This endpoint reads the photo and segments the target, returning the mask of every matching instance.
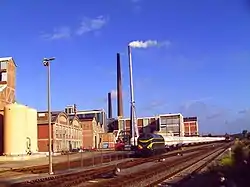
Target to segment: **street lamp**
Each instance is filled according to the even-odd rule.
[[[51,175],[53,174],[52,163],[52,146],[51,137],[52,133],[51,122],[51,106],[50,89],[50,62],[56,59],[53,57],[51,58],[44,58],[43,61],[43,65],[47,67],[48,73],[47,77],[48,75],[47,86],[48,86],[47,90],[47,94],[48,110],[48,119],[49,135],[49,174]]]

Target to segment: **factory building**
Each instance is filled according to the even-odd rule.
[[[0,58],[0,110],[4,111],[4,106],[8,104],[14,103],[15,99],[15,95],[16,79],[16,65],[14,59],[11,57],[7,57],[5,58]]]
[[[68,116],[66,113],[58,111],[59,112],[53,112],[51,113],[52,135],[52,152],[70,151],[73,149],[80,148],[82,145],[82,127],[78,117],[76,116]],[[48,113],[46,112],[38,112],[37,116],[38,120],[37,122],[38,128],[38,146],[39,152],[48,152],[48,148],[49,143],[48,138],[49,137],[48,132]]]
[[[8,104],[14,103],[15,99],[16,76],[16,65],[14,59],[11,57],[2,57],[4,58],[0,58],[0,154],[1,156],[4,152],[4,107]]]
[[[91,119],[84,118],[86,119],[80,119],[83,128],[82,132],[83,136],[83,148],[88,149],[94,149],[101,148],[101,143],[102,141],[101,134],[104,133],[104,129],[103,126],[99,125],[101,124],[97,122],[95,118],[89,118]]]
[[[15,103],[13,104],[9,104],[4,107],[4,125],[3,138],[4,146],[3,155],[11,155],[15,156],[22,155],[27,155],[38,152],[37,139],[37,112],[36,110],[20,104]]]
[[[158,116],[159,118],[159,133],[166,135],[177,136],[184,136],[184,119],[182,114],[178,113],[179,114],[163,114]]]
[[[185,136],[197,136],[199,135],[198,126],[198,118],[196,117],[185,117],[184,120],[184,129],[185,127],[184,133],[185,131]]]
[[[79,119],[79,120],[82,125],[82,147],[85,148],[90,149],[97,148],[101,148],[101,145],[102,139],[100,134],[105,132],[105,128],[107,121],[106,112],[103,110],[76,110],[76,106],[72,105],[70,105],[65,108],[65,112],[70,116],[76,115]]]
[[[157,117],[139,117],[141,118],[137,118],[137,124],[139,131],[139,133],[145,133],[150,132],[159,131],[159,121]],[[130,132],[130,118],[119,118],[117,124],[118,122],[119,129],[121,129],[126,132]]]
[[[76,110],[74,107],[74,105],[70,105],[65,107],[65,113],[70,116],[71,116],[76,114],[80,120],[83,119],[91,119],[95,118],[96,122],[102,127],[105,127],[107,123],[107,118],[106,113],[104,109],[98,110]]]

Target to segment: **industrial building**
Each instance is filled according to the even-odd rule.
[[[79,120],[82,125],[82,138],[83,136],[82,143],[82,147],[85,148],[90,149],[97,148],[101,148],[102,138],[100,134],[104,134],[107,121],[107,118],[106,113],[103,109],[101,110],[77,110],[75,105],[66,106],[65,111],[69,116],[73,116],[76,115],[79,119]]]
[[[83,148],[88,149],[94,149],[101,148],[102,139],[101,134],[105,133],[104,132],[104,127],[100,125],[101,124],[97,122],[95,118],[90,118],[92,119],[81,119],[82,126],[83,128],[82,132],[83,136]]]
[[[185,135],[186,136],[197,136],[199,135],[198,124],[198,118],[196,117],[184,117],[184,125],[185,131],[184,129]]]
[[[38,152],[37,139],[37,112],[36,110],[20,104],[15,103],[13,104],[9,104],[4,107],[4,123],[3,121],[4,127],[3,140],[4,144],[3,155],[25,155],[34,153]]]
[[[68,116],[66,113],[58,111],[59,112],[51,112],[52,137],[52,151],[54,152],[69,151],[73,149],[80,148],[82,145],[82,126],[77,116]],[[37,120],[38,132],[38,146],[39,152],[48,152],[48,143],[49,145],[48,137],[49,139],[48,130],[48,112],[38,112],[37,116],[38,122]]]
[[[152,117],[143,117],[137,118],[137,125],[140,133],[152,132],[156,132],[162,134],[172,136],[184,136],[184,119],[182,114],[178,113],[176,114],[163,114]],[[130,118],[118,118],[118,119],[110,121],[110,126],[112,126],[113,130],[121,130],[125,132],[127,134],[129,134],[130,130]]]
[[[15,95],[16,79],[16,65],[14,59],[11,57],[6,57],[4,58],[0,58],[0,110],[4,111],[4,106],[8,104],[14,103],[15,99]]]
[[[162,114],[158,116],[159,118],[159,133],[167,135],[176,136],[184,136],[184,119],[182,114],[178,113],[176,114]]]
[[[104,109],[98,110],[79,110],[75,109],[74,105],[70,105],[65,107],[65,113],[69,116],[77,115],[77,116],[80,120],[83,119],[91,119],[95,118],[97,123],[102,127],[106,126],[107,120],[107,118],[106,113]]]
[[[140,133],[144,133],[149,132],[159,131],[159,121],[157,116],[155,117],[143,117],[137,118],[137,125]],[[130,132],[131,126],[130,128],[131,123],[130,122],[130,118],[121,118],[117,120],[118,122],[119,129],[121,129],[126,132]]]

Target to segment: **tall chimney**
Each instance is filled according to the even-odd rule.
[[[121,54],[117,53],[117,106],[118,114],[117,112],[118,117],[123,117],[123,105],[122,90],[122,79],[121,70],[120,55]]]
[[[111,119],[112,117],[112,101],[111,92],[109,92],[108,95],[108,118]]]

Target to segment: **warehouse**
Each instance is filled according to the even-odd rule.
[[[75,117],[68,117],[66,113],[58,111],[59,112],[52,112],[51,114],[52,132],[52,152],[70,151],[73,149],[80,148],[82,144],[82,127],[77,116]],[[48,113],[46,112],[38,112],[38,119],[37,123],[38,127],[38,144],[39,152],[48,152],[48,142],[49,144],[48,137]]]

